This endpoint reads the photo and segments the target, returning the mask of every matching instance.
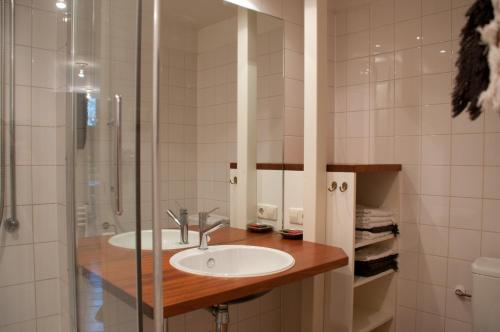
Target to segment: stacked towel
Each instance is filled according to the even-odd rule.
[[[393,217],[395,216],[391,211],[379,208],[367,207],[368,206],[357,205],[356,210],[356,240],[369,240],[378,238],[393,234],[398,234],[398,229]]]
[[[397,260],[398,252],[386,246],[380,245],[371,245],[357,250],[355,254],[355,275],[367,277],[375,275],[391,269],[397,270],[398,266]]]

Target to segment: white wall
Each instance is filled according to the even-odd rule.
[[[56,63],[57,51],[64,48],[66,41],[57,39],[57,16],[53,2],[24,0],[16,2],[16,62],[16,136],[17,206],[20,225],[19,231],[14,234],[8,234],[2,226],[0,230],[0,331],[41,331],[46,330],[61,331],[61,300],[59,287],[65,270],[64,259],[60,262],[59,247],[62,243],[60,236],[66,230],[57,222],[60,215],[64,221],[64,213],[58,206],[58,172],[64,173],[64,145],[57,144],[58,128],[65,123],[56,111],[56,88],[64,84],[56,74]],[[5,205],[9,205],[7,192]],[[9,216],[8,207],[4,217]]]
[[[398,297],[398,331],[471,331],[471,304],[455,296],[452,291],[456,284],[462,284],[471,289],[470,263],[478,256],[500,257],[499,198],[500,164],[497,156],[500,145],[500,117],[496,114],[484,114],[476,121],[470,122],[465,114],[455,119],[451,119],[450,98],[456,69],[453,65],[457,56],[460,30],[464,22],[464,13],[472,1],[376,0],[359,2],[335,1],[330,17],[330,90],[334,96],[330,108],[335,147],[329,151],[336,163],[402,163],[401,183],[400,267]]]

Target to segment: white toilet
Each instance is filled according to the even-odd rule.
[[[500,259],[489,258],[485,257],[480,257],[473,262],[472,269],[473,276],[472,281],[473,285],[472,296],[473,332],[500,332]]]

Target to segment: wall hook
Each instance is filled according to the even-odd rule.
[[[335,182],[334,180],[328,188],[328,191],[332,192],[336,190],[338,185],[337,184],[336,180]]]
[[[339,189],[342,193],[343,192],[347,191],[348,187],[348,184],[345,182],[343,182]]]
[[[235,185],[233,184],[237,184],[238,180],[237,182],[237,176],[235,176],[231,179],[230,177],[229,182],[229,183]]]

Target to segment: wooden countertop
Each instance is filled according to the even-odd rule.
[[[373,173],[394,172],[398,172],[402,170],[402,164],[329,164],[325,166],[327,172],[342,172],[365,173]],[[297,171],[304,171],[304,164],[276,163],[256,163],[256,170],[274,170]],[[230,169],[237,169],[237,163],[231,161],[230,165]]]
[[[295,264],[291,269],[276,274],[259,277],[241,278],[220,278],[200,276],[186,273],[173,268],[168,261],[177,251],[165,251],[163,256],[164,274],[163,290],[164,294],[164,317],[169,317],[217,304],[222,303],[269,290],[296,281],[347,265],[348,259],[345,253],[339,248],[303,241],[283,240],[278,233],[256,234],[233,228],[227,228],[218,231],[212,235],[210,245],[219,244],[244,244],[269,247],[285,251],[291,254],[295,259]],[[126,302],[134,305],[136,296],[135,259],[135,251],[111,246],[107,243],[108,236],[79,239],[78,247],[78,264],[85,274],[92,274],[102,280],[105,288]],[[144,311],[151,318],[153,314],[153,295],[152,252],[143,250],[142,259],[142,280]]]

